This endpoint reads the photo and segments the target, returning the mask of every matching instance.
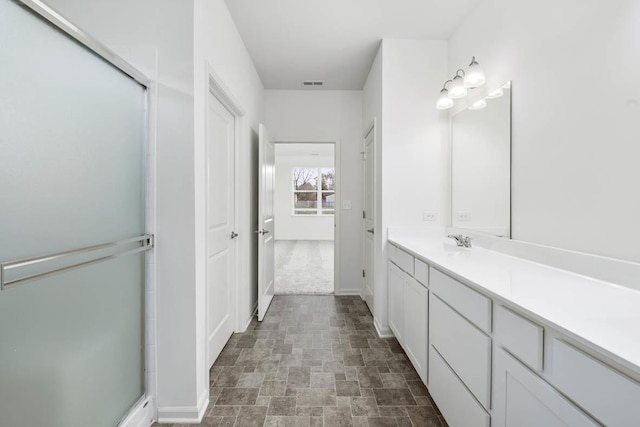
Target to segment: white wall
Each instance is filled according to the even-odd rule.
[[[339,287],[336,293],[360,293],[362,261],[362,238],[361,234],[362,162],[362,91],[306,91],[266,90],[264,103],[265,123],[274,141],[338,141],[340,149],[339,158],[340,163],[336,165],[336,177],[340,194],[336,203],[340,210],[340,216],[336,235],[339,240],[339,268]],[[341,200],[351,200],[352,210],[342,209]]]
[[[276,220],[275,225],[275,240],[334,240],[334,216],[293,215],[293,182],[292,177],[293,169],[299,167],[334,167],[334,156],[311,156],[312,149],[319,144],[307,144],[309,153],[296,155],[284,155],[277,149],[284,144],[276,144],[274,212]],[[299,146],[304,144],[295,144]]]
[[[243,332],[252,318],[257,304],[257,240],[253,231],[257,229],[258,124],[262,121],[262,106],[263,86],[224,1],[220,0],[194,0],[194,100],[195,104],[194,153],[195,200],[196,260],[195,264],[198,311],[204,314],[206,307],[205,298],[206,276],[206,172],[205,153],[206,104],[209,91],[209,67],[223,83],[227,90],[244,111],[239,131],[239,145],[237,149],[237,217],[236,230],[239,235],[236,243],[238,251],[237,291],[238,311],[236,315],[236,332]],[[197,375],[205,381],[203,392],[208,394],[208,371],[204,357],[206,337],[204,317],[199,317],[198,332],[203,347],[198,352],[198,363],[203,372]]]
[[[205,246],[204,237],[205,221],[204,212],[205,190],[205,172],[204,163],[206,104],[208,85],[206,69],[208,63],[245,112],[240,131],[240,145],[238,149],[238,167],[239,187],[237,191],[239,223],[237,225],[241,269],[239,279],[241,310],[239,314],[243,329],[253,313],[257,300],[257,242],[254,232],[257,228],[258,125],[263,121],[263,86],[241,38],[225,4],[222,0],[195,0],[195,77],[194,82],[195,106],[196,190],[197,199],[201,205],[197,208],[196,228],[203,233],[199,235],[198,248],[199,267],[197,280],[204,282]]]
[[[364,125],[368,126],[374,113],[382,116],[377,151],[377,207],[376,230],[380,230],[376,238],[376,247],[374,251],[375,278],[374,293],[374,317],[380,332],[388,333],[387,308],[386,234],[388,227],[404,226],[408,227],[443,226],[447,210],[443,193],[445,171],[442,166],[446,150],[446,127],[442,125],[441,115],[434,107],[439,90],[447,74],[447,43],[443,41],[432,41],[393,39],[384,39],[365,87]],[[422,215],[425,211],[436,213],[438,220],[429,224],[423,221]]]
[[[157,95],[150,106],[154,127],[151,131],[152,143],[156,143],[156,216],[148,218],[148,230],[156,233],[156,288],[147,288],[147,324],[151,326],[157,321],[157,334],[151,328],[147,331],[148,359],[147,364],[148,393],[156,398],[160,406],[197,409],[198,391],[195,384],[198,380],[196,362],[195,274],[193,160],[193,2],[188,0],[169,0],[160,2],[149,0],[97,0],[89,2],[77,0],[48,0],[49,4],[79,26],[119,53],[154,80],[153,87]],[[153,267],[149,272],[153,280]]]
[[[450,39],[450,71],[468,64],[473,54],[484,67],[489,87],[496,87],[507,80],[513,80],[513,169],[512,234],[514,239],[640,262],[636,243],[640,237],[640,200],[638,196],[640,145],[640,81],[636,78],[640,63],[640,0],[621,0],[614,3],[597,0],[543,0],[536,2],[504,0],[484,0]]]

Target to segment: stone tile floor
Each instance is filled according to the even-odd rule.
[[[209,426],[264,427],[288,426],[327,427],[423,427],[447,426],[440,413],[396,339],[379,339],[375,331],[371,315],[365,303],[358,296],[300,296],[288,295],[275,297],[263,322],[252,321],[246,333],[233,335],[210,371],[210,404],[201,425]],[[188,426],[175,423],[174,427]]]

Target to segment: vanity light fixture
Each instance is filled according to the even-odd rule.
[[[503,96],[504,92],[502,88],[501,88],[489,93],[486,97],[486,99],[494,99],[499,98]]]
[[[480,65],[473,56],[470,64],[468,70],[458,69],[452,80],[447,80],[444,84],[436,103],[437,110],[445,110],[453,107],[453,100],[465,97],[468,93],[468,89],[473,89],[483,85],[486,81],[484,72]],[[502,91],[500,90],[491,93],[487,98],[498,97],[502,96]],[[485,105],[470,109],[479,109],[487,106],[485,101]]]
[[[487,103],[485,99],[480,99],[474,103],[469,107],[467,108],[470,110],[479,110],[485,108],[487,105]]]
[[[447,84],[452,82],[452,80],[447,80],[444,84],[442,89],[441,89],[439,97],[436,104],[436,108],[439,110],[445,110],[451,108],[454,104],[453,100],[449,96],[449,92],[447,88]]]
[[[483,85],[486,80],[484,72],[479,63],[476,61],[475,56],[473,56],[464,80],[466,88],[475,88]]]
[[[465,79],[465,74],[464,70],[460,69],[456,71],[456,75],[453,79],[449,89],[449,97],[452,99],[464,98],[467,94],[467,88],[464,83]]]

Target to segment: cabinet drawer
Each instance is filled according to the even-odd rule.
[[[397,247],[394,245],[390,243],[388,246],[387,251],[388,255],[388,259],[392,262],[396,263],[396,257]]]
[[[612,427],[638,425],[640,418],[640,385],[636,382],[570,345],[556,338],[553,342],[553,349],[551,365],[551,380],[555,387],[605,425]]]
[[[429,269],[428,265],[422,261],[416,258],[414,265],[414,277],[421,283],[427,287],[429,283],[429,272],[428,274]]]
[[[396,265],[409,274],[413,276],[414,272],[414,257],[410,254],[399,248],[396,248],[395,255],[395,261]]]
[[[522,362],[537,371],[541,372],[543,368],[543,333],[544,329],[540,326],[526,319],[506,308],[501,306],[496,306],[494,314],[494,336],[501,345]]]
[[[429,311],[430,319],[430,331],[429,342],[441,355],[456,374],[485,408],[489,408],[490,400],[491,346],[491,339],[444,303],[438,297],[431,295]]]
[[[486,333],[490,333],[491,329],[491,300],[454,279],[433,268],[430,268],[430,290],[437,295],[444,301]]]
[[[433,347],[430,348],[429,369],[429,392],[449,425],[455,427],[489,427],[490,423],[490,416],[476,401],[453,371],[449,367],[443,359]]]

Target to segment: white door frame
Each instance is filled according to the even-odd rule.
[[[336,207],[334,213],[334,294],[341,295],[340,278],[340,262],[341,210],[341,161],[340,157],[341,151],[341,138],[314,138],[277,139],[273,139],[275,144],[291,144],[295,143],[302,144],[334,144],[334,161],[336,177],[336,186],[335,190],[336,200]]]
[[[239,172],[238,174],[239,164],[238,149],[240,145],[242,125],[244,119],[245,111],[216,73],[211,65],[207,62],[206,66],[207,90],[205,111],[208,113],[209,93],[213,95],[231,114],[234,118],[234,188],[235,194],[233,207],[234,211],[233,220],[237,230],[239,226],[239,199],[238,194]],[[240,331],[243,327],[241,319],[239,319],[240,309],[240,297],[237,285],[240,271],[239,264],[239,245],[236,244],[233,250],[234,267],[232,265],[236,282],[232,288],[232,320],[234,328],[234,332]],[[209,360],[209,348],[206,344],[206,351],[205,360]],[[209,319],[209,314],[207,309],[205,319],[205,325],[208,325]],[[205,289],[205,300],[208,301],[208,285]],[[207,141],[208,131],[205,126],[205,141]],[[240,235],[239,238],[245,239],[253,236],[244,236]],[[205,277],[208,277],[208,271],[205,270]],[[207,156],[202,160],[206,162]],[[209,185],[205,183],[206,189]]]
[[[377,121],[375,117],[365,129],[362,136],[362,152],[363,160],[366,152],[366,138],[373,131],[373,141],[372,139],[374,157],[373,168],[373,188],[372,201],[374,220],[374,229],[376,226],[376,200],[377,192],[376,179],[378,147],[377,146]],[[362,241],[363,261],[362,270],[365,271],[366,267],[364,253],[367,239],[366,230],[365,218],[362,218],[361,222],[362,226]],[[375,268],[372,268],[375,264],[376,243],[375,234],[373,240],[373,252],[372,267],[370,273],[371,274],[372,288],[374,292],[374,306],[375,304]],[[362,201],[365,202],[366,184],[366,168],[363,161],[362,174]],[[366,299],[364,294],[366,283],[366,279],[363,274],[361,285],[361,299]],[[363,202],[363,213],[366,208]]]

